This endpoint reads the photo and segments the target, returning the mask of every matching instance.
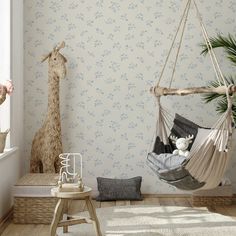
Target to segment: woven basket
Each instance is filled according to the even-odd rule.
[[[233,200],[232,187],[231,185],[227,185],[223,186],[220,186],[214,189],[208,190],[203,190],[197,191],[192,194],[191,199],[192,205],[197,207],[206,206],[219,206],[232,205]]]
[[[15,197],[14,200],[14,206],[13,221],[14,223],[25,224],[50,224],[52,220],[54,212],[55,207],[58,199],[57,198],[47,197],[39,198],[41,197]]]
[[[50,192],[51,188],[56,186],[58,178],[58,174],[27,174],[21,178],[13,188],[14,204],[13,222],[21,224],[50,224],[52,220],[54,212],[55,207],[58,199],[51,196]]]
[[[232,205],[232,197],[230,196],[228,197],[224,196],[226,197],[217,196],[219,197],[215,197],[197,196],[192,196],[192,205],[196,207],[209,206],[221,206]]]

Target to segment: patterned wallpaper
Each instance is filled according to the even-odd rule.
[[[81,152],[84,157],[84,178],[86,183],[95,188],[97,176],[112,177],[131,177],[139,175],[143,176],[143,182],[142,191],[146,193],[179,193],[179,191],[161,182],[146,165],[146,154],[152,149],[151,144],[155,132],[156,112],[155,98],[149,93],[149,88],[156,83],[179,21],[184,1],[162,0],[24,0],[24,8],[25,88],[25,167],[28,171],[32,138],[35,132],[41,125],[45,116],[47,105],[47,63],[40,63],[41,56],[49,51],[60,41],[65,40],[66,48],[62,50],[68,61],[68,77],[61,82],[61,117],[63,136],[64,152]],[[203,42],[195,12],[191,10],[182,48],[173,85],[176,87],[206,85],[207,81],[215,77],[208,57],[201,56],[199,44]],[[236,33],[235,15],[236,9],[236,2],[232,0],[197,0],[210,35],[218,33]],[[209,126],[217,119],[213,105],[204,105],[199,96],[180,97],[164,97],[163,102],[173,114],[177,112],[204,126]],[[216,51],[225,74],[233,72],[233,68],[225,60],[220,51]],[[173,56],[161,85],[169,85],[170,69],[173,62]],[[236,167],[235,160],[229,172],[236,185],[236,176],[233,176],[233,167]]]

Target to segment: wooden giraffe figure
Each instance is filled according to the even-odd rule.
[[[30,171],[34,173],[58,173],[60,169],[60,163],[59,154],[63,152],[62,145],[61,134],[60,111],[59,88],[60,79],[64,78],[66,75],[66,68],[65,64],[67,61],[65,57],[59,52],[60,49],[65,47],[65,43],[63,41],[59,47],[55,47],[52,52],[51,52],[43,58],[42,62],[48,59],[48,106],[46,118],[42,126],[36,133],[33,140],[31,152]]]

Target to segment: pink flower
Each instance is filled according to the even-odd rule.
[[[10,96],[13,92],[14,91],[14,87],[11,80],[7,80],[5,84],[7,90],[7,94]]]

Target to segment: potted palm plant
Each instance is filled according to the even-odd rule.
[[[212,48],[223,48],[229,61],[235,66],[236,66],[236,40],[233,36],[229,34],[229,35],[225,37],[226,36],[217,35],[216,37],[210,38],[210,43],[211,41]],[[216,100],[217,104],[216,107],[216,111],[219,113],[224,113],[227,109],[227,102],[226,95],[214,93],[210,93],[212,94],[207,94],[203,95],[203,100],[207,103],[212,102],[210,101]],[[232,75],[229,75],[231,76],[225,77],[226,82],[228,85],[232,84],[236,85],[236,77]],[[236,124],[236,99],[234,96],[233,100],[232,111],[234,121]],[[214,80],[209,82],[211,87],[217,87],[223,85],[218,82],[218,81]],[[202,54],[204,55],[208,53],[208,48],[206,44],[203,44],[202,47],[203,47]]]

